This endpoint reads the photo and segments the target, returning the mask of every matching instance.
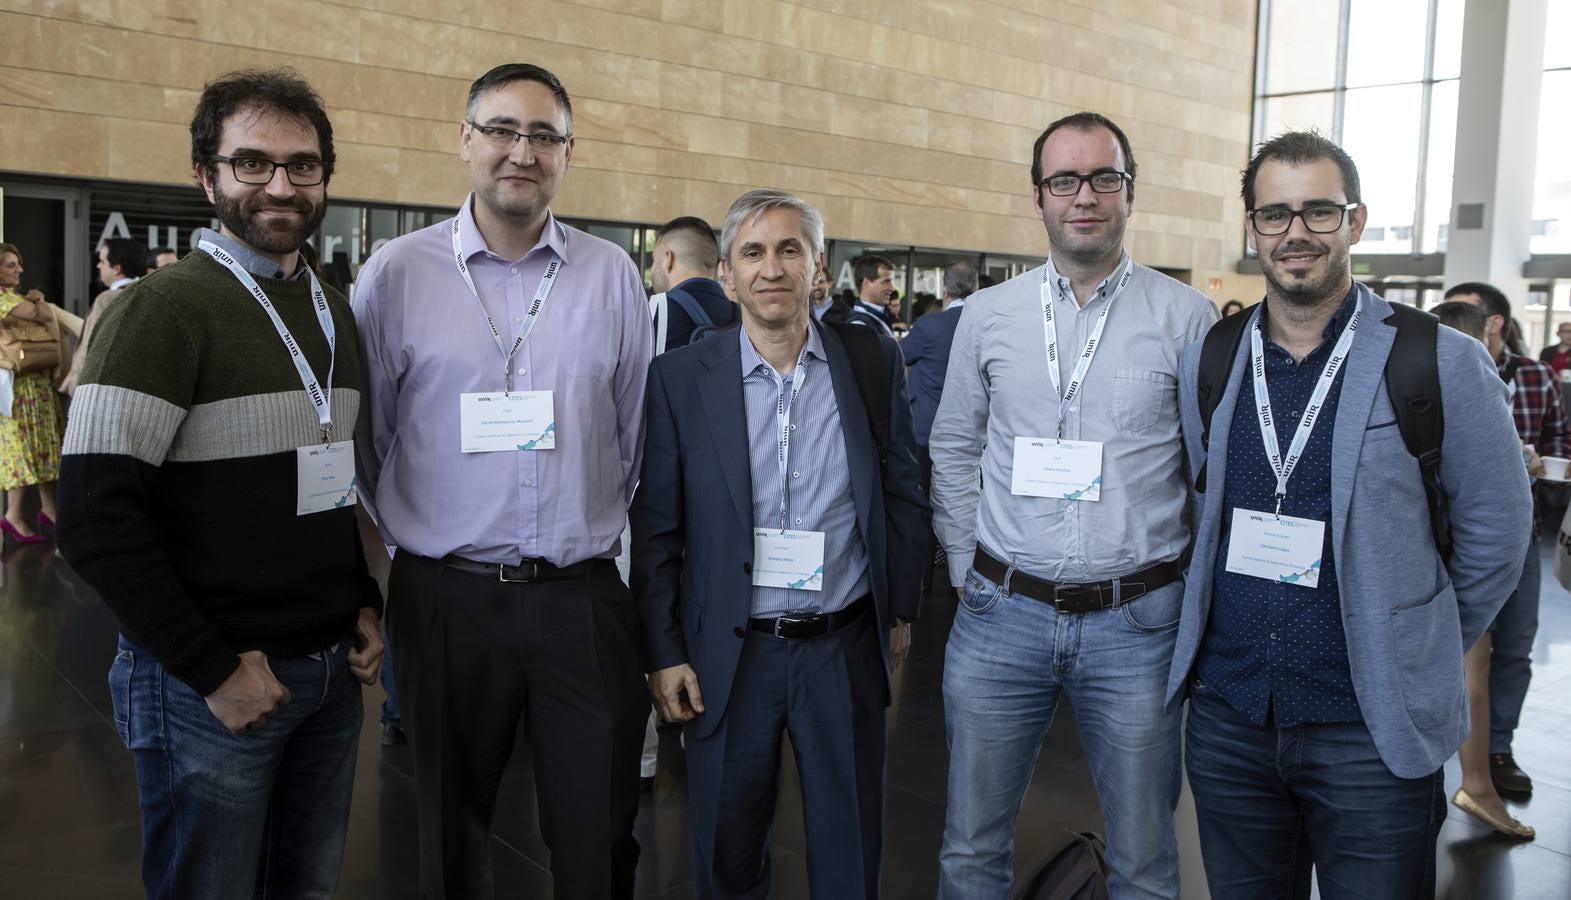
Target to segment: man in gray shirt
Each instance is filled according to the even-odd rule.
[[[1111,120],[1089,111],[1059,119],[1036,140],[1031,175],[1034,202],[1053,247],[1047,264],[972,296],[956,332],[944,391],[930,437],[935,525],[961,602],[947,646],[943,691],[951,760],[939,896],[945,900],[990,900],[1010,897],[1014,822],[1061,691],[1073,705],[1107,824],[1113,898],[1177,898],[1178,857],[1171,819],[1180,790],[1180,715],[1162,708],[1182,596],[1180,559],[1190,540],[1177,396],[1178,355],[1218,318],[1205,296],[1127,257],[1123,233],[1133,205],[1136,166],[1127,137]]]

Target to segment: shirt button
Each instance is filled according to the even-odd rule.
[[[520,375],[527,375],[527,370],[523,368],[519,368],[517,374]]]
[[[515,276],[519,275],[517,268],[511,268],[510,271],[510,275]]]
[[[745,635],[744,629],[739,626],[734,628],[733,633],[738,638],[743,638]]]
[[[519,317],[514,317],[513,321],[517,324],[521,324],[523,318]]]
[[[798,516],[795,520],[795,524],[801,525],[802,523],[802,519]]]
[[[1278,634],[1273,631],[1269,636],[1271,640],[1278,640]]]
[[[530,479],[525,481],[525,485],[531,487],[535,484],[534,480]]]
[[[800,477],[800,473],[801,472],[797,471],[792,473],[792,477],[794,478],[798,478]]]
[[[744,563],[742,568],[744,573],[750,575],[752,572],[752,567],[750,562],[746,562],[748,563]]]

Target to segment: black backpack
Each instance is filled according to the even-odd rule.
[[[1411,455],[1418,461],[1428,503],[1434,543],[1443,560],[1450,560],[1451,544],[1447,501],[1439,480],[1444,423],[1437,355],[1438,317],[1406,305],[1392,303],[1392,315],[1384,321],[1396,327],[1396,335],[1384,372],[1388,395],[1396,416],[1397,426]],[[1204,339],[1198,373],[1197,396],[1202,422],[1202,447],[1209,453],[1209,435],[1212,416],[1221,399],[1253,308],[1232,314],[1213,325]],[[1206,465],[1202,465],[1196,479],[1196,490],[1202,493],[1206,490]]]
[[[1110,896],[1108,885],[1108,867],[1105,857],[1105,843],[1099,835],[1089,832],[1080,833],[1066,832],[1058,845],[1053,848],[1018,896],[1019,900],[1107,900]]]
[[[674,288],[666,292],[667,299],[676,302],[695,325],[686,345],[695,344],[707,338],[719,328],[704,310],[696,298],[684,291]],[[659,348],[663,351],[671,348]],[[671,314],[668,308],[666,315]]]

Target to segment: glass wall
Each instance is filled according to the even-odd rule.
[[[1316,129],[1345,147],[1357,164],[1370,219],[1358,251],[1365,254],[1410,254],[1443,252],[1448,231],[1464,0],[1262,0],[1260,6],[1255,138],[1258,143],[1287,130]]]
[[[1531,252],[1537,254],[1571,254],[1571,145],[1571,38],[1571,1],[1553,0],[1547,5],[1545,72],[1541,87],[1538,150],[1536,165]]]

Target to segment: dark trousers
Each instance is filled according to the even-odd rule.
[[[452,570],[437,562],[399,552],[390,572],[387,623],[395,652],[400,709],[412,749],[418,801],[421,893],[424,898],[494,898],[490,838],[498,790],[522,717],[530,748],[543,839],[550,851],[555,898],[631,898],[639,847],[632,834],[639,798],[639,760],[650,703],[638,643],[638,618],[632,597],[609,560],[594,564],[586,577],[519,584]]]
[[[1323,899],[1379,898],[1383,900],[1424,900],[1435,896],[1436,839],[1446,816],[1442,770],[1418,779],[1399,779],[1381,760],[1364,723],[1307,725],[1285,728],[1255,725],[1204,686],[1197,683],[1189,701],[1185,758],[1195,803],[1204,864],[1211,896],[1217,900],[1268,900],[1309,897],[1309,879],[1312,866]]]
[[[885,748],[885,695],[882,653],[873,615],[867,615],[852,625],[820,638],[789,641],[751,630],[746,631],[739,666],[724,717],[712,734],[699,738],[694,724],[686,727],[686,750],[697,894],[703,900],[766,897],[771,883],[769,840],[775,810],[783,735],[789,734],[801,785],[810,890],[814,898],[877,898],[879,894]]]

